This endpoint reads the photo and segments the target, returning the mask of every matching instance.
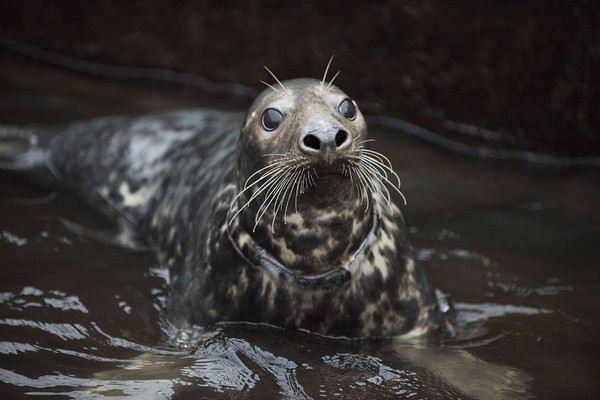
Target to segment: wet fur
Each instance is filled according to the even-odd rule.
[[[323,178],[297,197],[297,211],[290,206],[284,219],[283,207],[261,209],[264,199],[258,196],[237,217],[232,210],[233,199],[239,198],[238,205],[247,203],[252,190],[240,196],[249,177],[269,162],[266,154],[292,151],[285,135],[271,142],[260,130],[256,118],[270,101],[289,96],[316,107],[328,118],[329,105],[318,93],[319,81],[297,80],[284,83],[286,91],[267,90],[255,102],[246,116],[210,110],[186,111],[153,116],[102,118],[36,133],[37,140],[25,154],[4,154],[4,169],[15,169],[17,159],[22,160],[35,153],[29,164],[19,170],[34,177],[42,170],[49,171],[63,185],[74,190],[88,200],[104,202],[130,222],[155,250],[161,262],[170,266],[172,279],[167,318],[177,326],[206,325],[221,321],[251,321],[339,336],[358,337],[378,337],[425,332],[437,326],[437,312],[432,292],[422,271],[414,262],[400,211],[381,191],[368,191],[368,201],[348,175]],[[308,289],[282,280],[263,268],[253,256],[253,249],[262,248],[292,270],[308,273],[319,272],[342,262],[357,249],[371,227],[374,212],[378,221],[375,242],[362,253],[351,279],[337,286]],[[313,123],[308,107],[290,107],[287,131],[291,135]],[[353,126],[331,111],[332,117],[362,140],[366,140],[366,126],[362,118]],[[321,89],[339,96],[346,96],[333,86],[321,85]]]

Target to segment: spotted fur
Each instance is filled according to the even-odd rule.
[[[155,250],[161,262],[169,266],[172,275],[167,317],[176,326],[207,325],[221,321],[259,322],[331,335],[353,337],[380,337],[427,331],[436,327],[436,309],[431,290],[421,269],[415,264],[400,211],[394,204],[389,204],[383,191],[362,192],[356,177],[346,173],[351,159],[361,153],[357,143],[366,139],[366,125],[359,110],[355,120],[347,120],[337,112],[336,105],[347,96],[334,86],[311,80],[296,80],[281,83],[285,90],[267,89],[255,102],[246,116],[210,110],[185,111],[153,116],[102,118],[40,133],[42,147],[46,155],[44,162],[61,182],[94,202],[107,204],[132,223]],[[273,159],[269,154],[286,154],[297,151],[300,135],[334,125],[352,137],[353,142],[337,153],[334,162],[345,163],[342,174],[331,164],[299,155],[315,173],[312,182],[290,193],[294,204],[286,210],[266,207],[259,215],[266,193],[257,193],[255,201],[249,201],[258,188],[244,189],[250,176]],[[280,129],[270,133],[260,128],[260,114],[266,107],[276,107],[286,114]],[[304,286],[292,278],[325,273],[335,267],[341,278],[324,285]]]

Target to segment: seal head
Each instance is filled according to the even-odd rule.
[[[354,101],[335,86],[328,86],[317,80],[297,79],[282,83],[281,88],[266,90],[255,100],[246,118],[240,135],[238,151],[238,213],[242,227],[251,234],[254,240],[289,268],[307,274],[321,273],[337,265],[347,262],[363,241],[373,224],[372,208],[359,204],[366,201],[360,190],[355,171],[367,133],[367,127],[363,116]]]

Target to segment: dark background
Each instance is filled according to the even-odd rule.
[[[366,112],[393,115],[423,126],[459,141],[504,149],[523,150],[566,156],[600,154],[600,4],[596,1],[551,1],[535,2],[495,0],[465,1],[347,1],[343,2],[275,1],[246,1],[238,5],[223,1],[63,1],[26,1],[0,2],[0,39],[13,39],[48,50],[88,60],[115,65],[163,68],[200,75],[214,81],[242,83],[260,89],[260,79],[271,81],[261,66],[267,65],[282,79],[304,76],[320,78],[331,55],[335,55],[332,71],[343,70],[335,82],[357,100]],[[0,49],[0,59],[16,55]]]

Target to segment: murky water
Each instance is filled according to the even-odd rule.
[[[38,188],[0,173],[0,398],[26,398],[40,395],[79,399],[100,396],[131,396],[141,398],[343,398],[358,399],[409,398],[413,399],[462,398],[595,398],[600,392],[600,264],[600,184],[594,173],[545,173],[458,156],[373,127],[374,148],[387,154],[402,178],[408,204],[403,210],[418,255],[435,287],[447,295],[454,307],[456,333],[453,337],[407,342],[334,340],[302,332],[290,332],[273,327],[233,324],[214,326],[189,341],[195,345],[185,349],[175,346],[171,331],[161,318],[167,292],[167,274],[148,251],[119,245],[119,231],[70,196]],[[91,81],[57,72],[11,64],[0,71],[0,123],[55,123],[98,115],[149,112],[206,104],[183,95]]]

